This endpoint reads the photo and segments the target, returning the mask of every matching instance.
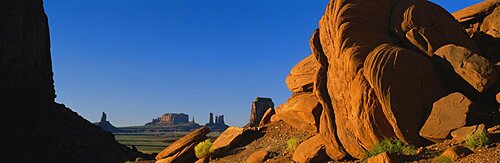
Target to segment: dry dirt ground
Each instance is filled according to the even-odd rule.
[[[249,156],[255,152],[263,149],[271,152],[274,157],[265,162],[274,163],[294,162],[292,160],[293,151],[290,151],[287,146],[287,140],[291,138],[295,138],[301,141],[301,142],[310,138],[313,134],[294,128],[281,121],[268,124],[258,129],[262,134],[257,136],[255,140],[249,140],[249,144],[244,144],[225,153],[225,156],[220,156],[217,158],[212,158],[209,162],[218,163],[237,163],[244,162]],[[473,153],[461,158],[454,162],[473,163],[500,163],[500,133],[490,135],[492,143],[484,147],[473,150]],[[452,146],[461,145],[450,141],[445,142],[431,145],[417,149],[418,153],[416,156],[401,158],[401,162],[411,162],[428,163],[432,162],[432,159],[440,155],[443,151]],[[345,162],[366,162],[366,160],[351,160]],[[152,160],[150,161],[140,161],[143,162],[155,162]]]
[[[303,141],[313,136],[313,134],[294,128],[281,121],[279,122],[271,123],[262,127],[261,130],[264,134],[263,136],[244,146],[236,148],[228,152],[226,156],[209,160],[210,162],[219,163],[226,163],[230,162],[234,163],[239,162],[243,162],[253,153],[259,150],[264,149],[274,154],[276,156],[266,161],[271,163],[292,162],[293,151],[289,151],[287,147],[287,140],[293,137]],[[475,163],[500,163],[500,133],[497,133],[490,136],[492,143],[485,147],[474,149],[473,153],[461,158],[454,162]],[[417,149],[418,153],[416,156],[401,158],[401,162],[409,162],[430,163],[433,159],[441,154],[445,150],[452,146],[461,145],[447,140],[446,142],[434,144]],[[349,160],[348,162],[366,162],[366,160]]]
[[[300,142],[306,140],[312,136],[312,134],[301,130],[296,129],[285,123],[281,121],[277,122],[271,123],[261,127],[260,130],[264,135],[258,139],[248,144],[248,145],[236,148],[229,151],[226,156],[210,160],[210,162],[219,163],[231,163],[244,162],[250,155],[259,150],[265,149],[275,156],[275,157],[268,160],[267,162],[273,163],[292,162],[292,158],[293,152],[288,150],[287,143],[288,139],[293,138],[297,138]]]

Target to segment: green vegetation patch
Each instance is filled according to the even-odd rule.
[[[412,146],[405,143],[398,139],[394,138],[390,139],[385,139],[373,147],[372,150],[368,151],[367,152],[368,157],[372,157],[384,152],[401,154],[404,155],[411,155],[415,154],[416,149]]]
[[[298,139],[294,138],[289,138],[287,141],[287,145],[289,150],[291,151],[295,150],[298,146],[300,142]]]
[[[206,141],[201,142],[195,146],[195,154],[197,158],[207,158],[210,154],[210,149],[212,145],[212,141],[210,139],[204,140]]]
[[[487,134],[486,130],[482,130],[480,131],[475,133],[475,134],[467,136],[465,140],[465,146],[471,149],[473,149],[484,146],[490,143],[490,139],[488,134]]]

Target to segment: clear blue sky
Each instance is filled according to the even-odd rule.
[[[65,104],[91,122],[98,121],[102,111],[106,112],[110,121],[117,126],[141,125],[166,112],[183,112],[195,117],[197,122],[203,124],[208,121],[208,113],[225,114],[226,124],[240,126],[248,122],[252,100],[257,96],[273,97],[276,106],[286,101],[291,94],[286,87],[285,78],[295,64],[310,53],[308,41],[324,11],[328,0],[45,0],[45,8],[48,15],[51,33],[53,67],[57,97],[56,101]],[[477,0],[458,1],[453,0],[434,0],[449,11],[454,11],[480,1]]]

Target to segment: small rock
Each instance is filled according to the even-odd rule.
[[[492,135],[493,134],[499,134],[500,132],[500,125],[496,125],[496,126],[491,127],[487,129],[488,134]]]
[[[417,155],[422,153],[427,150],[425,149],[427,148],[421,147],[419,148],[414,152],[417,154]]]
[[[250,155],[245,162],[248,163],[261,163],[267,160],[269,152],[268,152],[265,150],[260,150]]]
[[[433,161],[434,162],[437,158],[442,157],[446,157],[452,159],[453,161],[457,160],[462,157],[464,157],[472,153],[473,153],[470,149],[460,146],[455,146],[450,148],[449,148],[443,152],[440,156],[435,158]]]
[[[465,125],[466,121],[467,115],[472,104],[472,101],[471,101],[461,93],[456,92],[448,95],[435,102],[434,102],[431,113],[424,124],[419,133],[423,137],[434,142],[441,142],[445,140],[448,136],[452,130],[459,128]]]
[[[479,124],[481,125],[478,125],[462,127],[451,132],[452,137],[453,137],[452,141],[459,143],[464,141],[465,140],[467,136],[475,134],[478,131],[483,131],[485,127],[485,125],[483,124]]]

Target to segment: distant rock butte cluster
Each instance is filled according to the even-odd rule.
[[[115,127],[106,119],[107,115],[103,112],[100,122],[93,123],[100,127],[104,130],[114,133],[125,132],[134,132],[138,133],[143,132],[161,132],[184,131],[191,131],[198,128],[202,126],[195,122],[194,116],[191,121],[188,121],[190,115],[183,113],[166,113],[161,116],[156,118],[142,126]],[[209,113],[209,122],[204,125],[212,131],[220,132],[226,130],[229,126],[225,124],[224,115],[215,116],[215,123],[213,113]]]
[[[286,78],[286,83],[293,95],[283,104],[274,109],[272,101],[266,98],[258,98],[254,101],[249,122],[244,128],[230,127],[215,140],[210,150],[214,152],[209,161],[220,162],[242,162],[241,158],[233,158],[227,155],[247,156],[248,160],[261,162],[269,158],[269,145],[276,142],[267,141],[268,144],[252,145],[262,150],[250,149],[243,141],[252,140],[258,142],[265,137],[255,136],[255,132],[267,135],[267,127],[280,128],[272,125],[284,122],[292,127],[313,134],[300,143],[290,159],[296,162],[320,162],[328,160],[366,159],[368,151],[387,138],[393,138],[408,144],[420,147],[449,140],[459,144],[464,141],[464,137],[484,130],[493,131],[499,124],[500,81],[498,79],[500,68],[500,0],[487,0],[451,14],[441,7],[429,1],[421,0],[331,0],[319,24],[319,28],[314,31],[309,41],[312,53],[297,64]],[[189,143],[202,141],[205,132],[201,129],[191,134],[198,134],[200,139],[187,141],[183,148],[168,147],[156,157],[158,162],[193,161],[194,157],[190,152],[169,153],[169,151],[191,151],[193,147]],[[396,162],[391,154],[383,153],[368,160],[368,162]],[[282,158],[289,156],[274,156],[273,161]],[[459,147],[454,146],[450,151],[458,151]],[[277,138],[287,133],[278,133]],[[208,161],[201,158],[199,162]],[[256,152],[250,155],[249,151]]]
[[[224,115],[221,115],[215,116],[215,123],[213,117],[213,113],[209,113],[209,122],[204,125],[207,127],[212,131],[222,131],[226,130],[229,126],[225,124],[224,117]]]

